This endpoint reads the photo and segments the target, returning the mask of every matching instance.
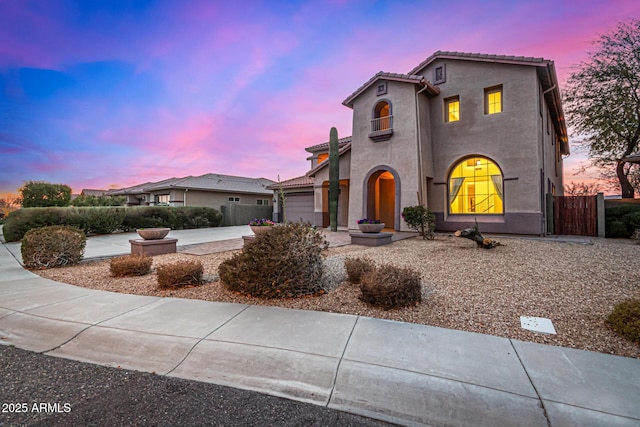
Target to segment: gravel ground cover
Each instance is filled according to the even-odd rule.
[[[154,270],[150,275],[131,278],[110,278],[108,260],[82,262],[79,266],[37,271],[42,277],[89,288],[135,294],[198,299],[332,312],[366,316],[482,333],[521,340],[601,352],[640,359],[640,345],[627,341],[609,328],[604,322],[616,304],[630,298],[640,298],[640,275],[638,269],[640,246],[630,240],[594,239],[593,245],[501,237],[497,238],[503,245],[491,250],[477,249],[474,242],[440,234],[434,242],[413,238],[374,248],[353,245],[331,248],[325,252],[325,280],[326,294],[295,299],[262,300],[229,292],[217,279],[217,267],[224,260],[232,256],[234,251],[199,256],[180,253],[154,257]],[[347,283],[344,262],[345,257],[367,257],[377,263],[412,267],[421,273],[423,288],[423,302],[414,307],[386,311],[372,307],[359,300],[359,286]],[[158,290],[155,268],[163,263],[199,259],[204,265],[206,284],[186,289]],[[548,335],[521,329],[520,316],[546,317],[552,320],[558,334]]]

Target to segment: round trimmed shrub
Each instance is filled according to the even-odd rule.
[[[640,343],[640,300],[635,300],[631,299],[623,302],[616,305],[613,311],[608,317],[607,322],[614,330],[632,342]]]
[[[359,284],[361,281],[362,275],[367,272],[372,271],[375,267],[374,263],[370,260],[366,258],[346,258],[344,262],[347,275],[349,281],[353,284]]]
[[[203,265],[198,261],[183,261],[174,263],[162,265],[157,267],[157,277],[159,288],[173,288],[194,285],[201,285],[203,282]]]
[[[153,258],[144,254],[133,254],[110,259],[110,272],[112,277],[117,277],[140,276],[150,273],[153,260]]]
[[[420,278],[420,274],[414,270],[388,265],[377,267],[362,275],[360,288],[362,293],[361,298],[364,302],[386,310],[405,307],[411,305],[416,305],[422,301]]]
[[[48,226],[30,230],[23,236],[21,247],[21,251],[23,262],[26,268],[33,269],[42,269],[77,264],[82,260],[86,243],[86,237],[83,231],[77,228],[68,226]]]
[[[262,298],[286,298],[320,293],[324,291],[322,283],[324,268],[321,252],[328,246],[322,234],[314,229],[307,223],[290,223],[271,227],[266,232],[256,235],[253,241],[246,244],[242,251],[222,263],[219,268],[220,281],[230,290],[246,295]]]

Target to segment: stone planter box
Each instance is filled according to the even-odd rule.
[[[358,226],[361,232],[366,233],[379,233],[384,229],[385,225],[384,223],[380,223],[378,224],[358,224]]]
[[[143,240],[144,239],[130,240],[131,248],[131,254],[136,254],[140,255],[143,254],[151,256],[177,252],[177,243],[178,239],[170,238],[165,239]]]
[[[165,238],[171,230],[170,228],[146,228],[142,229],[137,229],[136,231],[140,237],[141,237],[145,240],[157,240]]]
[[[371,233],[354,232],[349,233],[351,238],[351,244],[357,245],[370,246],[380,246],[392,243],[392,239],[393,233],[383,232],[375,233]]]

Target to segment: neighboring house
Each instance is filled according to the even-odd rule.
[[[83,189],[80,194],[81,195],[85,196],[102,197],[107,191],[108,190],[88,189]]]
[[[106,195],[127,195],[127,206],[147,205],[156,206],[190,206],[211,207],[221,210],[221,206],[227,206],[232,203],[254,205],[268,206],[272,205],[273,192],[266,188],[276,182],[263,178],[252,178],[215,174],[211,173],[199,176],[189,176],[181,178],[171,178],[156,182],[150,182],[126,188],[108,191]]]
[[[563,195],[563,156],[570,154],[567,133],[553,61],[540,58],[446,52],[438,51],[406,74],[378,73],[342,102],[353,111],[353,135],[340,140],[340,168],[339,225],[356,230],[358,218],[378,218],[395,230],[409,230],[400,215],[404,207],[425,203],[436,215],[436,228],[444,232],[472,226],[477,219],[481,231],[526,234],[546,234],[546,194]],[[290,195],[305,193],[306,216],[319,226],[328,226],[328,142],[305,149],[311,154],[311,169],[305,176],[281,183],[285,193],[288,211]]]

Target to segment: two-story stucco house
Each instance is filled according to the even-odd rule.
[[[563,155],[570,154],[559,89],[553,61],[540,58],[446,52],[435,53],[406,74],[379,72],[344,100],[343,104],[353,110],[352,136],[340,140],[340,173],[339,224],[356,230],[358,218],[379,218],[394,230],[409,230],[400,215],[404,207],[425,203],[436,215],[436,228],[444,232],[466,227],[478,220],[481,231],[526,234],[546,234],[546,194],[563,194]],[[297,208],[293,217],[287,214],[288,220],[309,219],[319,226],[328,226],[328,142],[305,149],[311,154],[311,169],[304,179],[294,178]],[[292,188],[286,180],[281,184],[287,195]],[[307,194],[306,205],[301,202],[300,194]]]

